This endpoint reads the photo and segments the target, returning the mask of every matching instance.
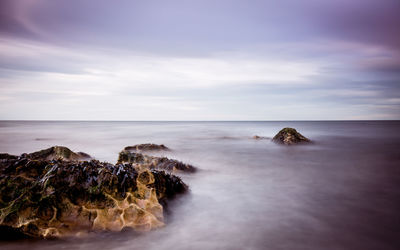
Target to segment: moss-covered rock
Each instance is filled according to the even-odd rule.
[[[139,153],[133,152],[126,150],[124,150],[119,153],[118,163],[131,163],[138,164],[139,169],[140,168],[164,170],[170,172],[183,172],[192,173],[196,171],[195,167],[189,164],[186,164],[176,160],[165,157],[158,157],[146,155]]]
[[[287,128],[289,127],[282,129],[278,134],[274,136],[272,140],[275,142],[287,145],[291,145],[299,143],[310,142],[310,140],[302,135],[293,128]]]
[[[162,203],[178,194],[186,192],[188,188],[179,177],[168,174],[162,171],[150,170],[146,168],[137,168],[137,165],[127,164],[119,164],[115,165],[94,160],[88,161],[66,161],[60,159],[70,159],[71,151],[56,160],[47,160],[48,156],[59,155],[57,150],[50,150],[43,152],[23,155],[17,158],[4,156],[0,162],[0,234],[4,233],[39,238],[46,238],[72,236],[100,230],[119,231],[126,227],[141,231],[160,227],[164,225]]]

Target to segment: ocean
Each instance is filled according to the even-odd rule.
[[[58,121],[0,121],[0,152],[15,154],[28,153],[56,145],[66,146],[74,151],[82,151],[101,161],[115,163],[119,152],[126,146],[143,143],[164,144],[173,150],[161,154],[196,166],[200,171],[193,174],[180,174],[182,180],[190,186],[190,192],[169,204],[165,227],[150,232],[137,234],[132,232],[110,233],[99,233],[86,238],[56,240],[0,242],[1,249],[143,249],[242,249],[301,250],[305,249],[400,250],[400,121],[342,121],[218,122],[120,122]],[[310,144],[291,146],[278,145],[268,139],[254,140],[252,136],[257,135],[271,138],[283,127],[293,127],[314,142]]]

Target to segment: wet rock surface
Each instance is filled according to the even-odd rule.
[[[310,142],[310,140],[299,133],[296,129],[292,128],[285,128],[280,131],[279,131],[277,135],[274,136],[272,140],[275,142],[287,145],[291,145],[301,143],[305,143]]]
[[[139,164],[139,167],[148,169],[153,170],[153,169],[164,170],[170,172],[183,172],[192,173],[196,172],[196,168],[194,166],[172,159],[165,157],[158,157],[146,155],[139,153],[124,150],[119,153],[118,163],[128,163]]]
[[[162,144],[157,144],[147,143],[145,144],[139,144],[125,147],[124,150],[137,152],[154,151],[166,151],[170,150],[169,148]]]
[[[63,156],[59,158],[59,151],[55,147],[31,154],[24,154],[18,157],[0,153],[0,234],[7,235],[14,237],[52,238],[81,235],[93,231],[120,231],[125,228],[131,228],[138,231],[145,231],[164,226],[163,204],[168,200],[187,191],[188,187],[179,177],[160,171],[141,168],[134,164],[120,164],[116,165],[95,160],[87,161],[72,161],[78,154],[62,149]]]

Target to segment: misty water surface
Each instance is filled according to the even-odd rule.
[[[190,193],[169,204],[166,227],[148,233],[138,234],[131,232],[95,234],[88,238],[48,241],[0,242],[0,249],[122,249],[291,249],[361,249],[400,249],[400,132],[400,122],[372,122],[368,121],[350,122],[24,122],[2,121],[0,125],[0,151],[15,154],[35,151],[55,145],[64,145],[75,151],[83,151],[102,161],[115,163],[119,151],[126,146],[141,143],[162,143],[174,150],[164,155],[195,165],[201,170],[194,174],[180,176],[190,187]],[[275,144],[268,140],[255,140],[250,138],[254,135],[273,137],[282,127],[295,127],[304,135],[313,140],[313,144],[287,147]]]

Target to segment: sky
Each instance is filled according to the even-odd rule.
[[[255,0],[60,0],[0,0],[0,119],[5,120],[343,120],[400,119],[400,0],[395,0],[283,0],[277,1]]]

